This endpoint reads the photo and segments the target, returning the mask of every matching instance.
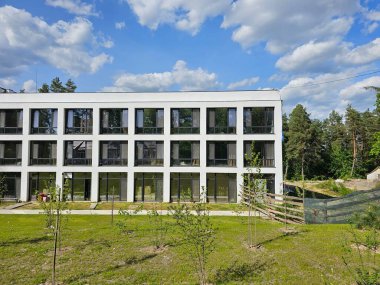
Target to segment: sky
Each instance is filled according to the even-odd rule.
[[[376,93],[363,87],[380,85],[380,0],[372,0],[172,0],[0,0],[0,86],[18,91],[35,92],[44,82],[49,83],[56,75],[65,83],[70,77],[78,87],[77,92],[129,92],[237,90],[279,89],[283,102],[283,111],[289,114],[296,104],[303,104],[313,118],[323,119],[333,110],[343,113],[349,103],[360,111],[373,108]]]

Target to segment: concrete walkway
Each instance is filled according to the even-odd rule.
[[[32,215],[41,214],[44,212],[41,210],[28,210],[16,209],[12,210],[8,209],[0,209],[0,215],[4,214],[5,215]],[[65,214],[69,213],[75,215],[111,215],[112,210],[71,210],[69,211],[65,211]],[[210,216],[237,216],[236,212],[232,211],[210,211]],[[134,214],[134,210],[128,210],[131,215],[148,215],[148,210],[143,210],[136,214]],[[160,214],[165,215],[169,214],[169,210],[158,211]],[[238,216],[248,216],[248,212],[241,212]],[[114,215],[118,215],[118,210],[114,210]]]

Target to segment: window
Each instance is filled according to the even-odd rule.
[[[127,201],[127,173],[113,173],[109,172],[107,173],[99,173],[99,201],[112,201],[112,197],[116,201]]]
[[[103,134],[123,134],[121,133],[127,134],[128,132],[128,109],[101,109],[101,122],[100,133]]]
[[[253,143],[254,152],[259,154],[259,157],[261,162],[261,166],[264,167],[274,167],[275,165],[274,148],[274,141],[244,141],[244,151],[245,155],[250,155],[251,151],[251,146]],[[244,162],[245,166],[248,166],[248,163],[246,159],[246,156],[244,156]]]
[[[0,198],[4,200],[19,200],[20,198],[21,184],[21,173],[17,172],[2,172],[4,173],[0,173],[0,177],[4,177],[4,182],[5,190],[1,197]]]
[[[33,173],[29,173],[29,200],[36,200],[37,198],[38,193],[42,193],[46,189],[50,187],[54,187],[56,183],[56,173],[54,172],[31,172]]]
[[[199,126],[200,120],[200,109],[182,108],[177,109],[171,109],[171,134],[200,134],[200,124]]]
[[[253,107],[251,108],[244,108],[244,134],[274,134],[274,107]]]
[[[22,142],[20,141],[1,141],[0,144],[0,165],[21,165],[22,161]]]
[[[236,142],[216,141],[210,141],[212,142],[207,142],[207,166],[225,166],[232,167],[236,166]]]
[[[164,160],[164,145],[163,141],[137,141],[135,145],[135,166],[163,166]]]
[[[30,165],[56,165],[57,145],[56,141],[34,141],[30,143]]]
[[[264,185],[264,187],[268,193],[276,194],[275,193],[275,174],[262,174],[259,176],[256,175],[251,173],[252,174],[249,174],[245,173],[243,178],[244,182],[244,185],[247,185],[247,180],[250,179],[259,179]]]
[[[207,134],[236,134],[236,108],[207,108]]]
[[[57,132],[57,120],[58,110],[56,109],[34,109],[32,110],[31,111],[31,119],[32,117],[31,126],[31,134],[56,134]]]
[[[23,128],[23,110],[21,109],[3,109],[1,110],[0,111],[0,134],[22,134]]]
[[[100,142],[100,159],[99,164],[100,166],[119,165],[127,165],[128,163],[128,142],[126,141],[102,141],[104,142]]]
[[[207,173],[207,198],[209,202],[226,203],[236,203],[237,199],[236,174],[232,173]]]
[[[163,198],[163,173],[135,173],[135,183],[134,200],[137,202],[162,202]]]
[[[181,201],[190,201],[195,202],[200,200],[200,186],[199,173],[171,173],[170,186],[170,193],[172,202]]]
[[[199,141],[172,141],[171,144],[171,165],[174,166],[199,166],[200,164],[200,146]]]
[[[67,183],[69,191],[68,198],[68,200],[75,201],[89,201],[91,196],[91,173],[89,172],[75,172],[70,173],[64,173],[64,183]]]
[[[91,165],[92,163],[92,142],[90,141],[66,141],[65,144],[65,165]]]
[[[136,109],[136,124],[135,133],[138,134],[163,134],[164,132],[164,109],[163,109],[144,108],[146,109]]]
[[[66,111],[66,129],[65,133],[68,134],[92,134],[92,109],[69,109],[67,110]]]

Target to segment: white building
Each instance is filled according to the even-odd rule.
[[[29,201],[50,182],[61,187],[68,178],[71,200],[105,201],[115,191],[116,199],[128,201],[175,201],[180,197],[191,195],[195,200],[199,199],[202,187],[206,186],[208,202],[238,202],[240,187],[243,182],[242,173],[246,172],[244,154],[254,140],[256,150],[260,152],[263,164],[261,170],[269,192],[282,193],[282,120],[281,103],[279,91],[193,92],[143,93],[2,94],[0,102],[0,174],[6,177],[7,191],[3,197]]]

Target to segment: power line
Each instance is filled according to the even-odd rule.
[[[318,85],[332,83],[346,80],[360,77],[370,75],[375,74],[380,72],[380,70],[374,70],[374,71],[366,73],[360,74],[355,75],[343,78],[336,79],[334,80],[319,82],[307,84],[285,87],[285,89],[289,89],[305,87],[309,87],[318,86]]]

